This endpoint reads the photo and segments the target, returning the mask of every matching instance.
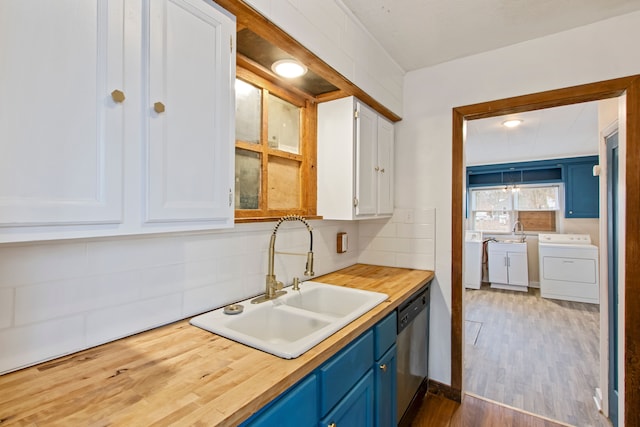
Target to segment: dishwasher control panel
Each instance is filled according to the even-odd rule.
[[[397,329],[399,334],[408,324],[410,324],[417,315],[429,305],[429,289],[430,283],[417,292],[398,308],[398,325]]]

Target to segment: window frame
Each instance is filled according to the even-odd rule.
[[[261,119],[260,142],[256,144],[235,140],[235,149],[241,149],[261,153],[261,175],[259,209],[235,209],[235,223],[275,220],[285,215],[295,214],[309,218],[317,217],[316,204],[317,187],[316,164],[317,159],[316,138],[317,108],[313,98],[298,91],[292,91],[266,79],[243,67],[236,66],[236,79],[242,80],[260,89],[261,93]],[[301,113],[300,128],[300,153],[296,154],[268,147],[268,102],[270,93],[300,108]],[[269,157],[275,157],[300,162],[299,174],[300,190],[300,207],[296,209],[271,209],[267,206],[269,179],[268,173]]]
[[[558,221],[558,217],[563,208],[564,202],[564,186],[560,183],[548,184],[527,184],[515,186],[516,189],[531,188],[556,187],[557,197],[557,207],[554,209],[539,209],[535,210],[527,209],[520,209],[517,202],[519,191],[512,191],[513,186],[497,185],[468,188],[468,193],[469,221],[472,230],[481,231],[488,234],[492,234],[511,233],[516,220],[521,220],[521,213],[531,214],[537,212],[552,212],[553,218],[551,222],[555,230],[544,229],[534,230],[525,226],[526,231],[536,231],[553,232],[557,231]],[[509,192],[509,201],[510,209],[497,210],[475,209],[475,201],[473,195],[474,191],[488,191],[486,190],[499,191],[505,190]],[[502,212],[508,215],[509,223],[506,229],[500,230],[489,230],[476,228],[476,212],[488,212],[493,214]]]

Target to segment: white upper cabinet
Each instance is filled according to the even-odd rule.
[[[198,0],[71,0],[48,2],[2,0],[0,8],[0,242],[39,240],[233,227],[233,184],[235,45],[235,21],[210,1]]]
[[[346,220],[384,217],[393,215],[393,168],[394,128],[393,124],[353,97],[318,104],[318,214],[327,219],[337,219]]]
[[[72,224],[92,224],[119,223],[123,220],[122,161],[123,104],[114,102],[110,92],[123,89],[123,0],[93,1],[35,2],[20,0],[2,0],[0,4],[0,153],[0,226],[13,227]]]
[[[150,34],[148,64],[149,74],[146,116],[149,131],[146,143],[147,169],[145,174],[147,206],[146,222],[203,221],[225,224],[233,220],[232,194],[234,154],[233,126],[234,112],[233,84],[235,79],[235,25],[230,25],[230,20],[202,0],[154,0],[150,2],[149,27]]]

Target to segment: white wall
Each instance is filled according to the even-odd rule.
[[[465,105],[625,76],[640,73],[640,55],[636,54],[636,41],[640,39],[640,11],[550,36],[408,73],[405,78],[404,99],[404,119],[396,126],[396,207],[420,209],[435,206],[438,220],[436,231],[436,277],[432,297],[430,364],[430,377],[450,385],[451,247],[451,175],[452,107]]]
[[[0,245],[0,374],[12,370],[103,343],[263,293],[267,262],[267,250],[274,223],[237,224],[236,229],[203,233],[191,233],[72,240]],[[314,231],[315,274],[320,275],[354,264],[358,255],[358,222],[310,221]],[[283,251],[308,252],[308,233],[302,223],[287,222],[280,226],[276,241],[276,250]],[[293,277],[298,275],[302,280],[306,257],[276,255],[275,269],[278,279],[290,284]],[[351,236],[352,246],[346,254],[336,254],[336,234],[344,230]]]
[[[200,233],[196,232],[39,242],[0,245],[0,374],[117,339],[264,293],[268,246],[274,223],[236,224],[235,229]],[[392,219],[372,221],[311,221],[314,239],[314,268],[316,277],[360,262],[411,268],[433,269],[435,220],[433,209],[414,210],[406,209],[395,213]],[[308,249],[308,232],[300,222],[286,222],[280,226],[276,239],[276,251],[307,253]],[[288,286],[296,275],[302,280],[306,257],[276,254],[274,267],[277,277]],[[336,236],[338,232],[348,232],[350,249],[344,254],[336,254]]]
[[[349,80],[399,116],[403,115],[402,91],[404,72],[401,68],[366,30],[340,0],[245,0],[248,4],[281,28]]]
[[[359,227],[359,246],[360,254],[357,261],[361,263],[396,267],[435,270],[435,235],[436,223],[435,208],[428,209],[396,209],[391,219],[371,220],[361,221]]]

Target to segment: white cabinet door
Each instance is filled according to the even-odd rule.
[[[113,224],[122,221],[122,192],[123,158],[122,154],[123,104],[114,102],[110,94],[115,89],[123,91],[123,0],[100,1],[96,0],[41,2],[18,0],[1,0],[0,5],[0,154],[0,227],[73,224]]]
[[[394,153],[394,128],[392,123],[380,117],[379,116],[377,128],[377,159],[378,201],[377,214],[382,215],[387,214],[392,216],[394,205],[393,180]]]
[[[393,215],[393,166],[394,132],[393,124],[382,117],[372,109],[354,98],[350,97],[318,104],[318,213],[326,219],[347,220],[376,218]]]
[[[154,0],[149,2],[148,95],[145,108],[148,124],[148,138],[146,142],[146,222],[200,222],[233,225],[233,151],[234,147],[233,122],[233,84],[235,73],[235,22],[202,0]]]
[[[509,283],[508,268],[508,263],[507,252],[503,251],[489,249],[488,256],[488,265],[489,281],[492,283],[498,283],[507,284]],[[489,244],[489,248],[491,248],[492,244]]]
[[[356,215],[372,215],[376,214],[377,192],[377,147],[376,143],[377,137],[377,126],[378,120],[377,113],[368,107],[357,101],[356,136],[356,157],[357,161],[356,182],[356,196],[357,200],[356,211]]]
[[[508,264],[508,282],[504,282],[513,285],[528,286],[528,269],[527,252],[507,252]]]

